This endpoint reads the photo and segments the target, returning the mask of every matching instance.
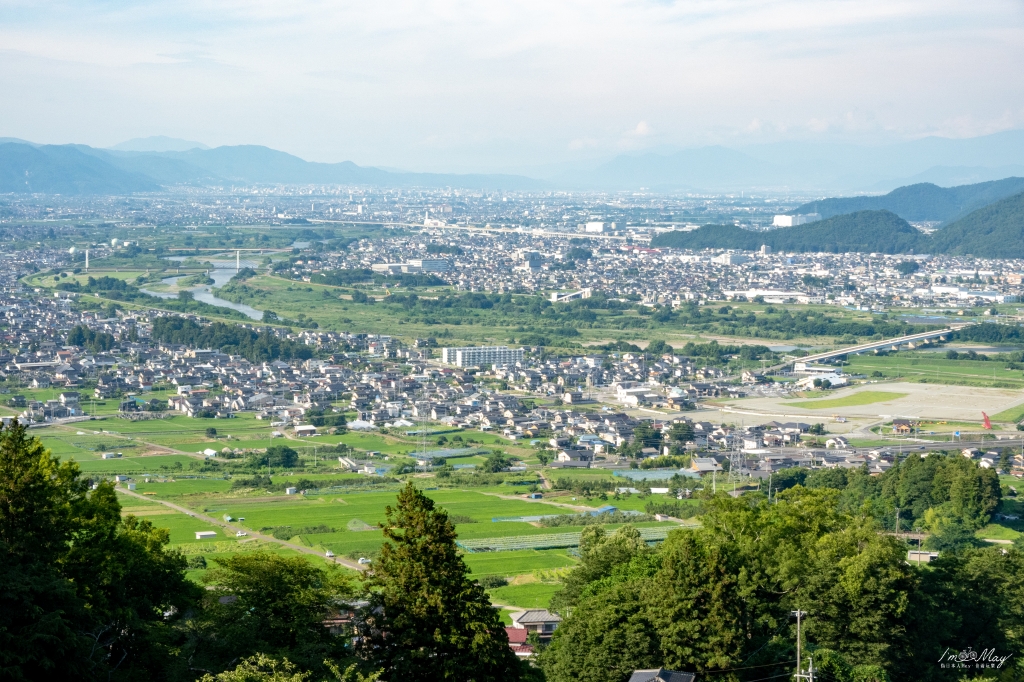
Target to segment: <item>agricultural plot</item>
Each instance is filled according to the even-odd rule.
[[[850,357],[846,367],[846,372],[871,376],[878,372],[883,378],[941,384],[1020,389],[1024,388],[1024,378],[1021,371],[1009,368],[1006,363],[992,360],[986,361],[959,359],[954,360],[946,359],[939,353],[902,353],[891,356],[858,355]]]
[[[494,603],[516,607],[521,609],[540,608],[547,608],[554,594],[561,589],[561,585],[557,583],[547,583],[536,582],[512,585],[487,590],[489,595]]]
[[[505,576],[517,576],[541,570],[546,571],[569,568],[579,561],[563,549],[552,549],[550,550],[532,550],[508,552],[496,552],[467,554],[463,557],[475,577],[481,577],[486,575]]]
[[[522,550],[569,548],[579,546],[581,532],[561,532],[555,533],[534,534],[459,540],[459,546],[470,553],[481,552],[500,552]],[[650,526],[640,525],[639,530],[641,537],[647,541],[655,541],[664,540],[670,531],[679,527],[675,525],[660,524],[656,526]]]

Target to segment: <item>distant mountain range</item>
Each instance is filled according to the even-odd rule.
[[[154,191],[170,185],[275,184],[341,184],[401,187],[451,187],[494,190],[540,190],[550,188],[545,181],[514,175],[486,174],[446,174],[393,172],[346,162],[329,164],[308,162],[289,154],[260,146],[228,146],[211,149],[193,148],[183,151],[144,151],[104,150],[82,145],[35,145],[21,141],[0,142],[0,193],[93,194],[117,194]]]
[[[845,144],[785,142],[733,147],[711,146],[660,153],[649,152],[621,155],[593,167],[561,172],[539,179],[519,175],[411,173],[349,163],[312,163],[287,153],[256,145],[224,146],[211,149],[197,142],[160,136],[129,140],[106,150],[80,145],[39,145],[12,138],[0,138],[0,192],[111,193],[151,191],[154,187],[181,184],[201,185],[248,184],[355,184],[397,187],[452,187],[495,190],[581,190],[683,192],[793,191],[838,194],[886,192],[901,186],[928,183],[945,186],[977,183],[1024,175],[1024,133],[1023,129],[969,139],[925,138],[904,143],[872,146]],[[944,208],[940,220],[949,220],[977,206],[962,198],[935,195]],[[833,209],[849,213],[849,207]]]
[[[883,197],[873,197],[879,204],[866,210],[864,204],[845,199],[830,199],[819,202],[832,209],[843,206],[853,208],[852,212],[835,214],[814,223],[762,232],[755,232],[730,225],[706,225],[694,231],[674,231],[660,234],[652,240],[651,246],[695,249],[716,248],[756,250],[765,244],[778,252],[875,252],[891,254],[952,254],[994,258],[1024,258],[1024,191],[991,202],[953,220],[930,235],[920,232],[890,208],[897,207],[908,213],[925,210],[928,197],[938,198],[947,214],[961,210],[959,204],[942,203],[942,198],[959,197],[967,201],[983,201],[982,197],[991,197],[1014,185],[1009,180],[1024,183],[1019,177],[1005,181],[955,188],[958,192],[934,192],[943,188],[925,185],[903,188]]]
[[[903,143],[873,146],[841,144],[788,142],[734,147],[714,146],[663,153],[646,152],[619,156],[592,169],[567,172],[551,179],[553,184],[584,189],[676,191],[749,191],[782,190],[848,192],[884,192],[903,185],[924,182],[952,185],[993,180],[1013,175],[1024,176],[1024,131],[1008,131],[987,136],[964,139],[930,137]]]

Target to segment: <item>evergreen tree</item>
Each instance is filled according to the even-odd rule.
[[[509,646],[505,631],[483,588],[469,578],[469,571],[459,554],[455,542],[455,529],[447,515],[410,483],[398,495],[397,507],[386,507],[386,523],[383,530],[386,541],[367,581],[371,593],[370,604],[365,613],[366,631],[362,632],[361,653],[374,669],[383,668],[385,679],[413,679],[424,682],[494,682],[521,679],[521,665]]]

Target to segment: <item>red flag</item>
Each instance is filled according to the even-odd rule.
[[[984,420],[983,425],[984,429],[989,430],[993,428],[988,415],[983,412],[982,413]]]

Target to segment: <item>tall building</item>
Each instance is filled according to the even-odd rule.
[[[502,365],[511,365],[522,361],[524,352],[522,348],[512,349],[506,346],[483,346],[475,347],[442,348],[442,361],[447,364],[453,364],[459,367],[483,366],[495,364]]]

